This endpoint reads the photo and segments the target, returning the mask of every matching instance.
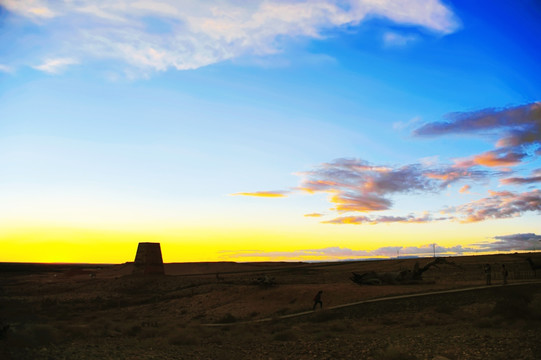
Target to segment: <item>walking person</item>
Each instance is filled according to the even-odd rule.
[[[314,301],[313,309],[314,311],[319,303],[321,310],[323,305],[321,298],[322,292],[324,292],[320,290],[316,295],[315,294]]]

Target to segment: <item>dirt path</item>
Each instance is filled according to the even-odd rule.
[[[370,299],[350,303],[342,304],[326,308],[326,310],[335,310],[359,305],[369,303],[373,303],[396,300],[428,296],[444,294],[448,294],[490,289],[525,285],[536,284],[541,284],[541,281],[532,281],[525,281],[503,285],[504,284],[496,285],[487,285],[456,289],[434,291],[422,293],[409,294]],[[233,323],[211,323],[201,324],[201,326],[210,327],[217,327],[230,326],[236,324],[250,324],[266,322],[282,319],[289,319],[313,314],[316,312],[309,310],[311,311],[306,311],[274,317],[271,317],[246,321],[240,321]]]

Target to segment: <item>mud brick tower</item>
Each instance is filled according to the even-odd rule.
[[[137,251],[134,263],[134,267],[133,274],[156,275],[164,275],[164,268],[161,251],[160,243],[141,242],[138,245]]]

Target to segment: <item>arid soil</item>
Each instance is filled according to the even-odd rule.
[[[393,260],[310,264],[304,263],[213,263],[165,264],[166,276],[132,276],[132,264],[110,265],[70,265],[0,264],[0,359],[441,359],[541,359],[541,270],[533,272],[524,258],[529,256],[537,263],[541,263],[541,253],[447,258],[455,264],[433,267],[424,273],[422,282],[408,285],[361,286],[350,280],[351,272],[412,270],[416,260],[423,266],[434,259],[397,259]],[[471,289],[463,292],[444,293],[371,302],[336,308],[340,305],[407,294],[423,294],[448,289]],[[492,286],[486,287],[482,267],[486,262],[492,265]],[[319,290],[323,291],[323,308],[312,312],[313,297]],[[501,264],[505,264],[509,272],[509,285],[502,286]]]

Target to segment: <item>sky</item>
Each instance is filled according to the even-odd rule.
[[[541,71],[541,5],[538,1],[338,0],[206,0],[114,0],[0,0],[0,262],[55,262],[120,263],[134,260],[138,242],[160,242],[165,262],[212,261],[319,261],[406,256],[444,256],[539,250],[541,246]]]

